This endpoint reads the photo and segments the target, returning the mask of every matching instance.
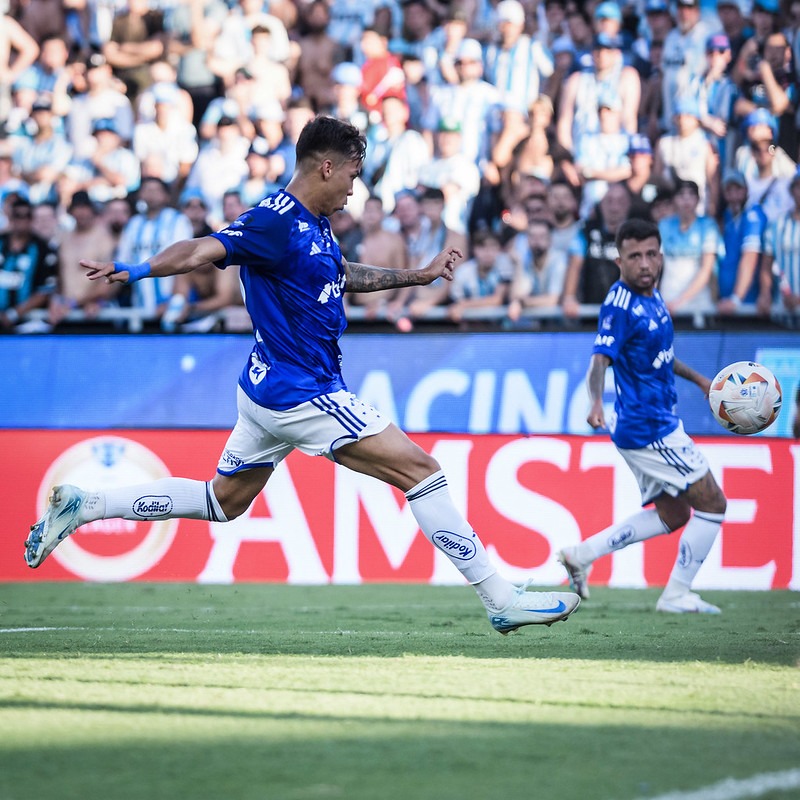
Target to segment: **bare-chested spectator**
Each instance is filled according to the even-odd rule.
[[[11,106],[11,87],[16,81],[36,60],[39,54],[39,46],[36,41],[14,18],[7,14],[1,14],[0,19],[0,82],[0,120],[7,120]]]
[[[345,60],[345,48],[328,33],[328,25],[330,21],[330,7],[327,0],[312,0],[305,4],[300,4],[300,24],[299,53],[294,76],[294,83],[302,88],[303,94],[311,100],[317,110],[328,109],[336,104],[333,73],[336,66]]]
[[[373,263],[377,259],[390,268],[409,269],[409,255],[404,238],[399,232],[387,230],[384,226],[385,218],[381,199],[373,195],[365,202],[360,221],[362,240],[356,248],[353,260],[359,263]],[[383,291],[346,295],[351,305],[363,307],[366,318],[373,319],[380,317],[384,311],[391,319],[397,307],[396,301],[405,289],[392,289]]]
[[[55,325],[62,321],[72,310],[80,310],[90,319],[96,317],[102,307],[118,293],[119,285],[99,281],[91,282],[86,280],[85,271],[79,264],[80,259],[89,258],[93,260],[108,261],[113,259],[115,243],[112,234],[102,220],[97,208],[85,191],[79,191],[72,197],[68,210],[75,223],[73,230],[64,233],[61,238],[59,250],[58,281],[58,293],[51,298],[49,309],[49,322]]]

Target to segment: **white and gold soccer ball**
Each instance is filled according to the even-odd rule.
[[[769,427],[777,418],[781,408],[782,396],[780,385],[772,372],[763,365],[750,361],[740,361],[729,365],[722,369],[712,381],[708,399],[712,413],[721,426],[734,433],[745,435],[755,434]]]

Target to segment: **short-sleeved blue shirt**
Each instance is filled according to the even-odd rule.
[[[324,394],[346,388],[341,373],[341,352],[337,343],[346,327],[343,299],[346,278],[340,249],[334,238],[327,218],[315,216],[288,192],[280,191],[269,196],[218,233],[210,234],[225,244],[226,256],[216,266],[241,265],[240,273],[245,303],[254,325],[255,345],[239,380],[240,386],[255,403],[270,409],[285,410]]]
[[[662,438],[677,428],[680,423],[676,413],[677,396],[673,370],[674,351],[673,346],[674,331],[671,317],[658,291],[651,297],[636,293],[621,280],[613,285],[600,310],[598,329],[592,352],[605,355],[612,360],[616,393],[615,407],[616,422],[611,433],[612,442],[624,449],[641,448]]]

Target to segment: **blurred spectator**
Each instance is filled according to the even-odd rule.
[[[134,153],[122,145],[122,138],[113,119],[99,119],[93,122],[92,133],[95,143],[95,148],[88,157],[75,157],[66,169],[60,184],[61,202],[68,202],[68,198],[77,191],[86,190],[94,202],[103,203],[113,197],[122,197],[136,190],[140,181],[140,164]]]
[[[59,210],[57,202],[41,202],[32,206],[32,232],[46,242],[55,250],[59,249],[65,229],[59,216]]]
[[[167,52],[168,35],[164,27],[164,16],[162,11],[151,8],[148,0],[128,0],[127,4],[115,15],[110,38],[103,46],[103,53],[111,66],[115,75],[125,83],[128,97],[133,101],[151,83],[149,65],[158,60],[164,58]]]
[[[238,69],[247,65],[255,54],[252,37],[256,28],[267,31],[270,38],[268,49],[272,59],[279,63],[285,62],[290,57],[290,45],[287,31],[283,23],[278,17],[265,13],[265,4],[263,0],[239,0],[232,8],[223,22],[221,31],[214,41],[213,49],[208,59],[208,66],[214,74],[220,77],[226,87],[232,85],[234,76]]]
[[[717,311],[724,315],[735,315],[742,303],[755,304],[758,298],[760,282],[759,277],[761,256],[767,220],[760,206],[756,205],[746,209],[747,191],[747,181],[741,173],[731,170],[724,175],[722,190],[725,207],[722,219],[722,231],[724,254],[720,260],[717,273],[718,293]]]
[[[54,118],[50,96],[43,95],[33,103],[31,116],[34,127],[33,138],[20,141],[15,154],[15,163],[19,176],[29,185],[29,198],[33,204],[58,201],[58,181],[72,158],[72,148],[62,135],[56,133],[54,126]]]
[[[393,37],[390,43],[390,50],[401,58],[410,55],[414,55],[418,57],[429,71],[438,59],[437,43],[433,35],[440,15],[435,7],[435,0],[400,0],[401,13],[402,17],[400,35]],[[377,21],[372,25],[379,25]]]
[[[427,81],[431,86],[454,85],[460,81],[456,65],[463,42],[467,36],[469,24],[469,12],[458,2],[454,2],[449,9],[447,15],[441,24],[431,33],[430,41],[440,55],[434,67],[427,71]]]
[[[798,93],[791,64],[792,52],[785,34],[781,31],[775,31],[768,34],[760,48],[755,39],[750,39],[743,47],[737,64],[740,93],[734,104],[734,112],[741,120],[758,108],[766,108],[777,120],[777,143],[788,153],[796,154],[798,141],[795,121]]]
[[[433,89],[433,102],[431,106],[431,113],[425,121],[427,130],[435,130],[442,118],[460,123],[462,134],[462,151],[478,166],[484,165],[491,156],[491,139],[500,132],[500,93],[496,87],[483,79],[483,52],[480,43],[473,39],[463,39],[454,59],[454,68],[457,80]]]
[[[201,142],[207,142],[215,137],[219,121],[223,116],[236,120],[240,129],[247,136],[252,126],[252,117],[256,114],[258,109],[274,106],[277,101],[271,100],[262,102],[258,99],[254,77],[245,67],[236,70],[232,84],[225,90],[224,94],[214,98],[209,102],[201,119],[198,131]],[[282,106],[278,101],[278,106]]]
[[[232,306],[241,306],[241,296],[238,265],[231,265],[221,270],[211,263],[191,272],[175,276],[173,293],[161,318],[161,328],[166,332],[182,331],[187,332],[207,332],[218,328],[222,323],[217,313]],[[237,191],[227,191],[223,196],[224,227],[231,226],[246,210]]]
[[[649,74],[646,79],[642,81],[641,98],[639,108],[639,131],[645,133],[653,143],[662,135],[663,97],[663,73],[662,64],[663,42],[655,40],[649,44],[648,49],[651,68]]]
[[[360,221],[361,239],[352,258],[356,262],[368,264],[379,262],[389,268],[404,269],[410,268],[409,256],[403,236],[399,232],[387,230],[384,225],[385,217],[380,198],[373,195],[366,199]],[[396,319],[403,304],[393,304],[404,293],[404,289],[393,289],[377,292],[348,294],[347,298],[350,305],[363,307],[367,319],[377,319],[382,313],[390,319]]]
[[[599,128],[596,132],[587,132],[579,139],[575,156],[575,164],[583,185],[583,200],[581,208],[581,216],[588,216],[592,209],[604,196],[609,184],[627,180],[631,175],[631,166],[628,154],[629,150],[630,136],[621,129],[621,100],[616,93],[606,96],[602,95],[598,98]]]
[[[236,188],[247,176],[246,156],[249,148],[249,142],[241,133],[237,121],[229,117],[221,117],[218,122],[216,136],[210,141],[201,147],[197,158],[189,174],[185,188],[200,190],[208,207],[213,226],[220,226],[222,219],[222,196],[226,190]]]
[[[428,125],[426,121],[435,110],[432,89],[427,80],[424,63],[416,54],[411,53],[401,57],[405,80],[406,101],[409,107],[409,126],[426,134]]]
[[[169,47],[170,57],[177,61],[177,82],[191,97],[193,110],[192,123],[197,128],[209,102],[223,92],[223,82],[209,67],[208,60],[227,14],[227,6],[223,0],[185,0],[174,5],[164,22],[170,34]]]
[[[58,255],[44,240],[32,233],[32,207],[28,200],[19,197],[10,202],[8,229],[0,235],[0,330],[9,331],[17,325],[21,317],[31,310],[46,307],[50,296],[56,290]]]
[[[707,43],[707,69],[695,86],[691,86],[690,92],[697,94],[701,125],[719,157],[721,171],[730,167],[740,138],[738,128],[734,123],[734,104],[737,94],[737,88],[727,73],[731,63],[731,54],[730,41],[724,33],[718,33],[711,36]]]
[[[573,46],[573,70],[587,70],[592,68],[592,53],[594,41],[594,33],[591,16],[578,4],[567,5],[565,22],[569,39]]]
[[[553,63],[549,54],[538,40],[533,40],[525,31],[525,10],[519,0],[500,0],[496,8],[499,39],[487,47],[485,56],[486,70],[486,80],[495,85],[500,93],[503,105],[526,114],[531,103],[538,97],[544,81],[553,73]]]
[[[150,85],[139,94],[135,110],[135,119],[137,123],[152,122],[156,116],[156,95],[163,97],[168,92],[173,115],[185,122],[191,124],[194,117],[193,101],[189,92],[179,86],[177,82],[177,72],[170,62],[165,60],[159,60],[152,63],[149,68],[150,76]]]
[[[292,88],[289,71],[285,62],[287,56],[281,56],[284,46],[281,39],[276,38],[277,25],[271,22],[267,24],[259,23],[252,28],[251,35],[252,56],[245,62],[245,67],[255,80],[255,96],[260,104],[275,99],[285,105],[292,94]]]
[[[753,31],[747,19],[746,6],[745,0],[717,0],[717,14],[724,33],[728,38],[730,43],[732,64],[736,62],[739,54],[744,43],[753,36]]]
[[[575,58],[575,46],[567,36],[562,36],[553,43],[551,49],[553,61],[553,72],[546,80],[542,91],[544,96],[548,96],[553,104],[556,118],[560,112],[563,89],[567,79],[573,70]]]
[[[703,75],[706,70],[706,42],[713,31],[701,16],[700,0],[677,0],[677,26],[665,37],[662,58],[663,79],[662,86],[662,129],[667,132],[673,123],[675,112],[674,104],[679,97],[685,96],[689,84]]]
[[[152,86],[152,97],[154,105],[154,119],[150,122],[137,123],[134,130],[133,149],[141,164],[142,175],[157,177],[173,186],[175,191],[179,192],[198,156],[197,133],[194,127],[177,108],[179,100],[179,90],[175,84],[159,83]]]
[[[311,101],[317,111],[322,111],[335,105],[336,101],[334,85],[335,78],[333,74],[338,66],[345,61],[345,48],[327,32],[331,17],[329,3],[325,0],[311,0],[300,6],[300,18],[299,55],[293,82],[301,87],[304,95]]]
[[[674,103],[676,122],[676,133],[663,136],[659,139],[654,157],[653,173],[656,179],[676,184],[680,181],[691,181],[698,186],[700,194],[700,206],[697,213],[715,214],[718,202],[719,174],[719,158],[700,125],[700,109],[697,100],[686,95]]]
[[[574,153],[579,147],[582,134],[599,131],[599,102],[601,97],[610,99],[616,95],[620,101],[620,110],[623,129],[629,134],[638,130],[638,113],[641,94],[641,81],[635,69],[624,65],[621,54],[621,38],[600,34],[595,37],[592,53],[592,69],[576,71],[567,79],[562,96],[558,128],[559,142]]]
[[[372,119],[380,112],[383,98],[389,94],[400,97],[405,101],[405,76],[400,59],[389,51],[387,34],[375,27],[366,27],[361,35],[361,50],[365,59],[361,67],[362,79],[360,94],[360,101]]]
[[[785,151],[774,143],[775,125],[774,117],[765,109],[757,109],[745,118],[745,143],[737,149],[735,157],[735,168],[744,174],[748,190],[748,206],[757,204],[761,206],[769,221],[782,217],[792,209],[793,203],[789,189],[789,181],[795,176],[796,164]]]
[[[415,189],[420,182],[422,171],[430,162],[431,156],[428,146],[419,132],[408,128],[409,107],[402,98],[394,95],[385,95],[382,104],[382,122],[372,127],[367,134],[369,144],[363,168],[363,179],[370,191],[380,196],[387,214],[393,212],[395,195],[405,189]]]
[[[273,178],[270,167],[270,147],[268,142],[261,137],[256,137],[251,144],[246,157],[247,175],[237,187],[237,191],[241,196],[246,207],[251,207],[258,204],[263,198],[280,188]]]
[[[60,117],[65,115],[69,108],[69,99],[67,94],[71,81],[70,73],[67,67],[69,57],[69,53],[66,42],[62,38],[50,36],[42,41],[39,55],[35,63],[28,68],[20,78],[20,82],[30,85],[34,88],[38,96],[46,95],[51,98],[54,113]]]
[[[779,309],[795,314],[800,306],[800,172],[791,179],[790,188],[793,204],[790,210],[769,223],[765,233],[764,248],[760,277],[760,290],[757,309],[763,314],[768,314],[777,298]]]
[[[67,4],[58,0],[26,0],[17,5],[17,19],[30,36],[40,44],[47,37],[58,37],[66,41],[70,40],[67,24]]]
[[[711,281],[721,248],[721,238],[716,224],[711,217],[697,215],[700,202],[699,189],[693,181],[682,181],[677,184],[674,201],[677,214],[660,220],[659,224],[662,240],[663,263],[659,291],[670,312],[707,312],[714,308],[711,291]]]
[[[366,110],[360,100],[360,95],[362,83],[362,76],[360,68],[353,62],[343,62],[336,65],[331,74],[333,85],[333,102],[327,110],[332,116],[349,122],[363,132],[367,130],[369,123],[369,118]]]
[[[446,199],[443,189],[425,185],[419,195],[419,208],[422,218],[427,221],[427,243],[423,251],[418,253],[419,260],[415,266],[424,267],[438,252],[453,247],[466,254],[468,248],[468,239],[465,233],[450,225],[446,217]]]
[[[330,218],[332,232],[341,249],[343,256],[349,261],[358,261],[357,252],[363,238],[363,233],[357,221],[349,209],[345,208],[335,212]],[[362,219],[364,209],[369,198],[365,198],[361,214]]]
[[[363,60],[360,50],[361,34],[366,27],[376,25],[384,29],[391,25],[391,14],[390,5],[384,0],[330,0],[330,22],[328,26],[328,34],[345,50],[346,58],[360,64]]]
[[[642,218],[648,218],[650,204],[654,199],[660,182],[654,180],[652,174],[653,154],[650,142],[645,134],[634,134],[630,139],[628,155],[632,175],[625,182],[631,194],[633,215]]]
[[[116,260],[130,264],[144,263],[156,253],[173,243],[193,236],[193,228],[187,217],[170,205],[171,188],[158,178],[148,177],[143,180],[138,192],[137,212],[125,226],[117,249]],[[133,285],[133,305],[144,312],[149,318],[160,317],[173,291],[174,276],[138,282]]]
[[[547,185],[545,196],[546,202],[546,212],[540,215],[551,222],[551,249],[563,253],[565,260],[570,246],[581,226],[581,222],[578,215],[578,193],[574,187],[562,178]]]
[[[656,194],[650,206],[650,215],[653,221],[658,224],[663,219],[667,217],[672,216],[676,213],[676,209],[674,201],[674,191],[672,187],[668,186],[662,186],[657,189]]]
[[[257,139],[262,139],[267,145],[268,168],[265,176],[270,184],[276,188],[281,188],[287,184],[291,176],[295,162],[295,142],[288,137],[283,125],[287,122],[287,115],[279,104],[275,101],[255,108],[253,114],[253,119],[255,127],[254,145]],[[252,197],[252,192],[247,195]],[[292,114],[296,113],[293,109]]]
[[[499,235],[488,229],[481,229],[472,236],[472,257],[458,266],[449,289],[450,303],[447,308],[448,317],[455,322],[461,322],[465,312],[472,309],[498,308],[506,302],[508,290],[508,283],[503,271],[501,257],[503,256]]]
[[[72,310],[79,309],[90,319],[96,317],[103,306],[118,293],[120,284],[112,284],[102,281],[87,281],[85,271],[79,264],[81,259],[104,261],[112,260],[114,255],[114,239],[99,215],[97,208],[84,190],[71,197],[68,211],[74,222],[74,228],[63,235],[60,243],[58,265],[58,293],[53,295],[49,307],[49,322],[57,326]]]
[[[114,258],[118,260],[117,249],[124,229],[133,215],[130,199],[126,198],[112,198],[102,206],[101,220],[108,230],[114,244]]]
[[[508,314],[510,321],[517,321],[525,308],[553,308],[558,306],[563,292],[567,266],[566,251],[554,249],[552,245],[552,225],[545,219],[530,219],[526,233],[518,234],[507,246],[515,267],[513,280],[510,290]]]
[[[86,87],[73,96],[67,119],[67,136],[77,158],[90,158],[95,147],[95,142],[91,135],[94,124],[101,119],[113,119],[115,128],[123,142],[131,142],[133,137],[134,114],[131,102],[125,94],[123,85],[114,78],[111,68],[103,54],[95,51],[87,58],[85,75]]]
[[[1,17],[3,32],[0,36],[0,127],[3,121],[7,120],[11,109],[11,88],[25,71],[34,64],[39,54],[39,46],[34,38],[9,14],[3,13]]]
[[[615,281],[619,279],[619,268],[616,263],[618,255],[615,239],[617,229],[629,216],[631,204],[630,194],[624,183],[611,184],[606,193],[573,241],[570,247],[562,301],[563,312],[566,317],[575,318],[580,314],[579,304],[601,304]]]
[[[193,238],[199,238],[210,234],[214,231],[208,223],[208,209],[200,193],[191,191],[189,192],[184,192],[181,197],[180,209],[184,215],[188,218],[192,226],[193,232]]]
[[[465,234],[472,203],[480,187],[480,172],[474,161],[462,151],[462,136],[460,122],[442,119],[439,124],[435,139],[435,154],[421,176],[425,186],[440,189],[444,196],[444,222],[449,229]]]

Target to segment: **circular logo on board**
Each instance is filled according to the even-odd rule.
[[[178,523],[176,519],[149,519],[143,512],[141,521],[118,519],[97,520],[82,526],[56,548],[50,556],[75,575],[87,580],[100,581],[126,581],[139,576],[157,564],[168,550],[176,534]],[[72,484],[91,491],[101,491],[122,486],[140,484],[171,476],[167,466],[150,450],[137,442],[120,437],[102,436],[85,440],[69,448],[55,460],[43,478],[37,496],[38,516],[46,510],[53,485]],[[153,499],[141,498],[152,505]]]

